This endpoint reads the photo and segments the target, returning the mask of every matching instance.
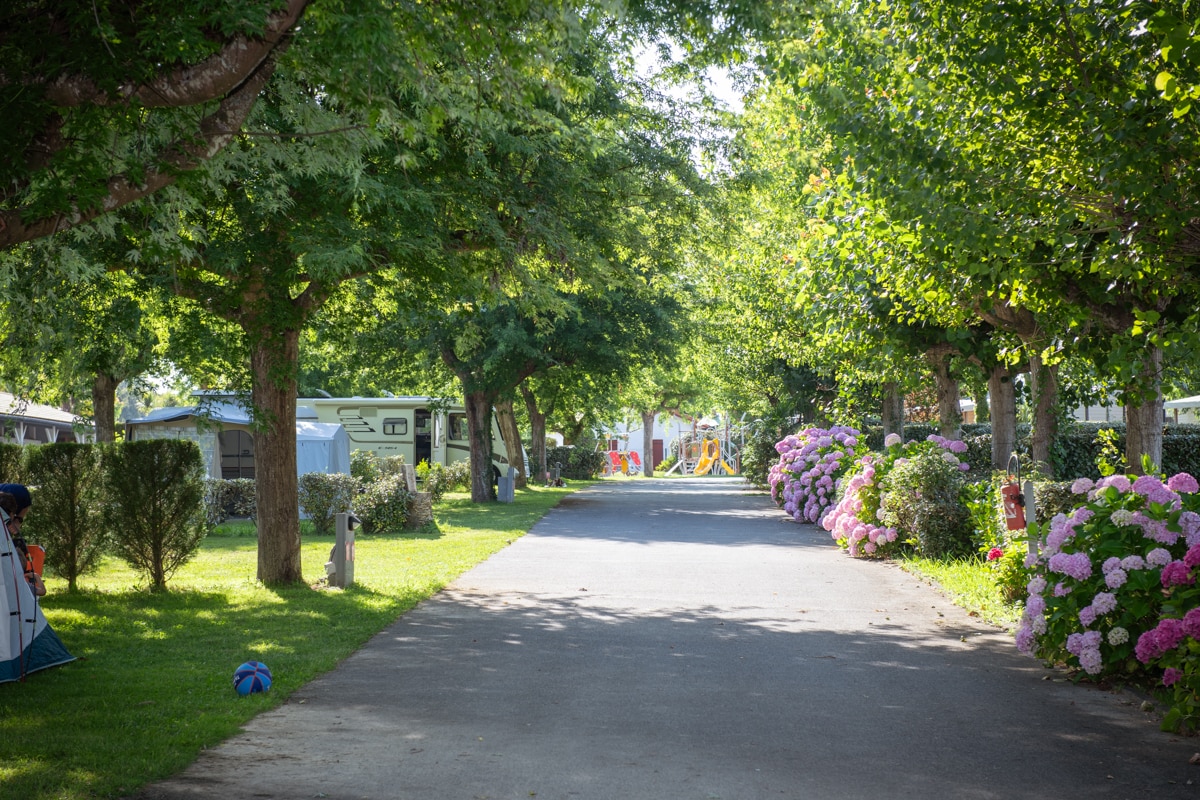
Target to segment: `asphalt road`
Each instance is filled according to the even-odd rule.
[[[735,478],[608,482],[570,496],[522,538],[392,625],[334,671],[295,692],[287,704],[252,721],[239,736],[206,753],[188,770],[143,792],[145,800],[212,798],[331,798],[335,800],[516,800],[756,800],[768,798],[1200,798],[1200,767],[1188,764],[1200,741],[1162,733],[1136,696],[1077,686],[1016,651],[1010,636],[967,615],[929,586],[891,564],[850,559],[834,547],[825,531],[794,523]]]

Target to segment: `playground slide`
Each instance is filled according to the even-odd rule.
[[[700,457],[692,473],[694,475],[705,475],[711,473],[715,474],[718,467],[724,470],[727,475],[736,475],[735,471],[722,457],[720,443],[716,440],[705,440],[701,450]]]
[[[701,456],[693,472],[693,475],[704,475],[709,473],[716,463],[720,462],[720,448],[718,443],[714,440],[706,440],[702,448]]]

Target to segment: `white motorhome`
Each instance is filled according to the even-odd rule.
[[[297,405],[311,407],[320,421],[340,423],[349,435],[351,449],[371,450],[382,457],[403,455],[405,463],[415,465],[423,461],[448,465],[454,462],[470,460],[467,418],[464,404],[453,403],[446,407],[431,397],[409,396],[386,397],[300,398]],[[493,416],[492,431],[492,462],[498,474],[504,474],[508,464],[507,451]]]

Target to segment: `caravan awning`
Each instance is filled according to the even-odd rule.
[[[1200,408],[1200,396],[1194,396],[1165,402],[1164,407],[1169,409]]]

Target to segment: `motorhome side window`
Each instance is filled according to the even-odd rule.
[[[448,435],[450,440],[466,440],[468,436],[467,419],[465,414],[451,413],[449,416],[449,431]]]
[[[383,433],[386,435],[393,435],[402,436],[407,434],[408,422],[406,418],[385,418],[382,424]]]

